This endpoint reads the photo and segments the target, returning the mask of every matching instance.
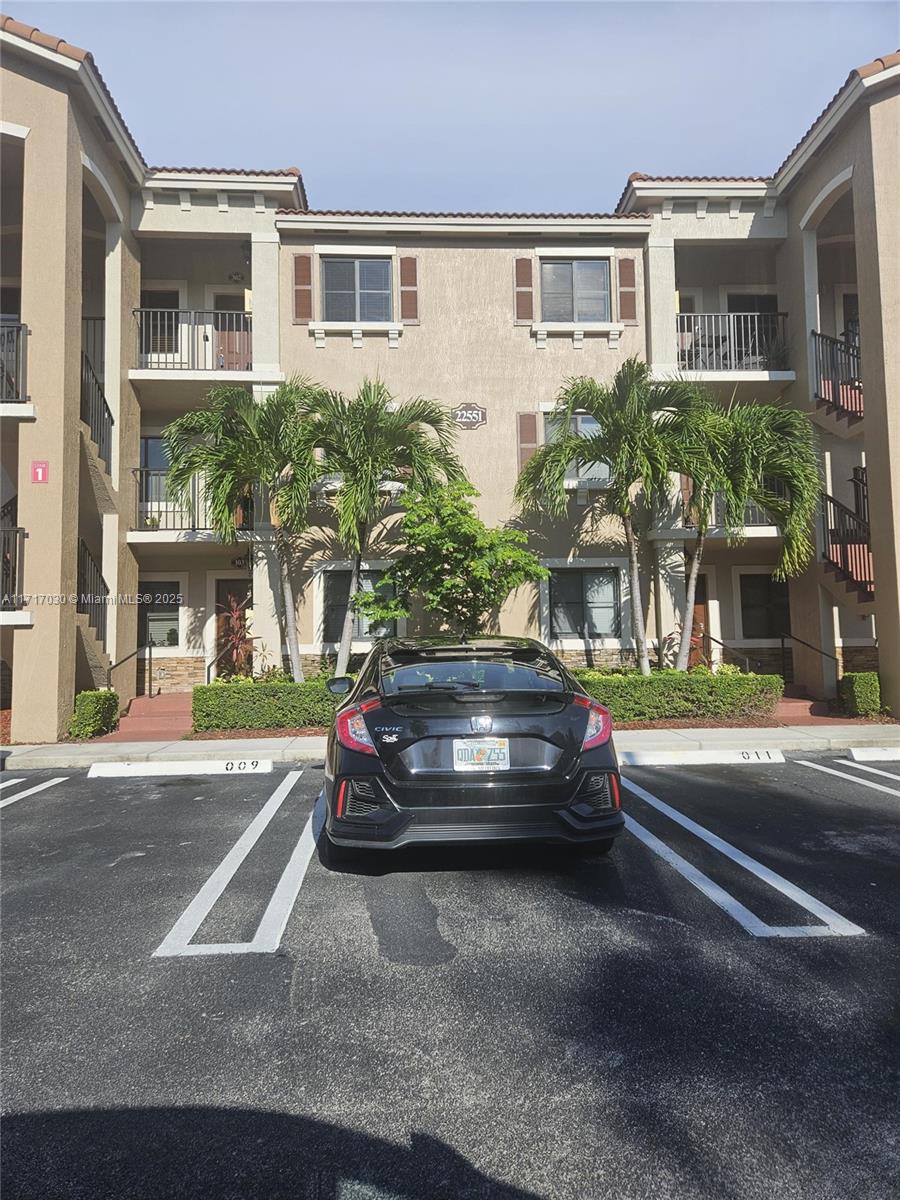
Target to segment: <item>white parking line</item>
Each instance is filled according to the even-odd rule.
[[[29,796],[33,795],[64,781],[68,777],[57,777],[25,790],[0,801],[0,810]]]
[[[894,773],[870,766],[869,765],[849,760],[839,760],[842,766],[848,766],[858,770],[864,771],[890,779],[899,784],[900,784],[900,776]]]
[[[900,790],[888,787],[882,784],[855,776],[823,765],[803,760],[794,760],[799,764],[821,772],[830,774],[851,782],[855,784],[895,796],[900,796]],[[857,766],[860,764],[851,764]]]
[[[0,791],[11,786],[24,782],[24,778],[14,778],[0,781]]]
[[[304,771],[298,770],[288,774],[197,894],[154,953],[153,957],[168,957],[252,953],[270,953],[277,949],[315,846],[313,831],[316,812],[311,815],[272,896],[252,941],[239,943],[191,944],[190,940],[196,933],[253,847],[275,815]]]
[[[667,861],[755,937],[809,937],[862,935],[866,932],[817,899],[664,802],[637,784],[623,778],[626,788],[731,860],[824,922],[822,926],[769,926],[658,839],[640,826],[632,830],[648,847]],[[626,817],[629,829],[636,822]]]

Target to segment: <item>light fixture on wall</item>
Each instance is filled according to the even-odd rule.
[[[244,282],[245,277],[243,273],[239,271],[233,271],[228,276],[228,281],[236,284]]]

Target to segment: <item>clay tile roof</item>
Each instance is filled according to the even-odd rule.
[[[91,69],[115,114],[135,153],[145,168],[146,162],[90,52],[86,50],[68,43],[61,38],[44,33],[34,27],[0,14],[0,29],[17,37],[81,63],[86,63]]]
[[[303,210],[282,208],[277,210],[278,215],[298,215],[344,217],[361,217],[413,219],[418,218],[452,219],[459,218],[484,219],[518,219],[541,220],[566,219],[572,220],[625,219],[647,218],[649,213],[557,213],[449,212],[423,211],[346,210]]]
[[[299,178],[301,174],[300,169],[296,167],[257,170],[241,168],[229,168],[186,166],[150,166],[147,170],[153,173],[196,174],[246,176],[285,177],[292,177]]]
[[[629,176],[625,187],[617,203],[617,212],[620,210],[630,185],[636,182],[686,183],[762,183],[767,184],[771,181],[769,177],[757,176],[676,176],[652,175],[639,172],[632,172]]]
[[[851,86],[859,79],[865,79],[900,64],[900,49],[890,54],[878,58],[851,71],[844,83],[838,90],[819,115],[787,155],[774,173],[776,178],[837,103],[847,90]]]

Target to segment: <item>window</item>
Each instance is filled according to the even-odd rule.
[[[348,603],[351,571],[324,571],[324,609],[323,640],[327,643],[339,643]],[[382,622],[374,625],[362,613],[354,613],[352,636],[354,640],[367,640],[379,637],[391,637],[396,635],[396,622]],[[383,571],[368,571],[361,574],[360,591],[372,591],[381,586]],[[393,590],[384,589],[387,596],[393,596]]]
[[[594,570],[563,569],[551,571],[550,584],[550,620],[552,637],[619,638],[621,629],[621,621],[618,570],[613,567]]]
[[[389,322],[392,318],[392,261],[388,258],[357,258],[322,258],[323,320],[328,321],[341,321]]]
[[[566,475],[567,481],[608,484],[610,477],[609,464],[603,460],[578,466],[571,464]],[[588,414],[578,413],[571,418],[571,430],[575,435],[589,437],[597,433],[599,426],[596,420]],[[545,417],[545,442],[551,440],[560,420],[558,416],[549,412]]]
[[[790,632],[790,614],[787,582],[774,581],[769,575],[760,573],[740,574],[740,594],[742,633],[745,639],[775,639]]]
[[[382,662],[381,684],[386,693],[397,693],[405,690],[426,687],[432,684],[457,684],[487,689],[502,689],[545,692],[565,690],[565,684],[558,666],[543,649],[523,647],[454,656],[452,651],[419,654],[405,650],[395,651]]]
[[[140,503],[163,502],[166,498],[166,474],[168,463],[162,436],[142,436],[140,444]]]
[[[139,591],[141,598],[139,609],[139,631],[138,636],[140,645],[151,644],[155,647],[177,647],[179,643],[179,610],[182,600],[180,584],[175,580],[139,582]]]
[[[154,290],[141,290],[140,297],[140,306],[142,310],[140,326],[141,355],[159,354],[173,354],[178,352],[178,340],[180,313],[180,296],[178,290]]]
[[[543,322],[609,322],[611,318],[610,297],[610,264],[605,258],[567,261],[541,261],[541,308]]]

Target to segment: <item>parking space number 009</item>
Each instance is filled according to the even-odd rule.
[[[256,771],[259,767],[259,760],[230,760],[225,763],[225,768],[226,772],[235,771],[241,773],[249,771]]]

